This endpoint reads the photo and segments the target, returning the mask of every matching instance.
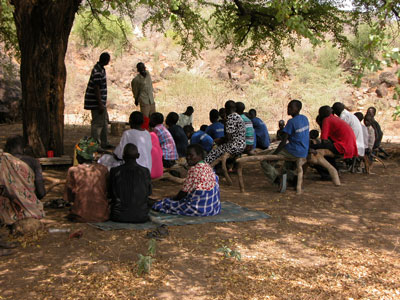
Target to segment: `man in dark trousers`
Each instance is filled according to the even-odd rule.
[[[90,110],[92,119],[91,124],[91,137],[97,140],[103,149],[107,149],[114,148],[108,144],[107,137],[107,132],[108,116],[106,107],[107,97],[107,84],[105,66],[110,62],[110,56],[106,51],[100,55],[99,60],[92,70],[85,94],[84,109]]]
[[[141,223],[149,220],[148,196],[152,194],[150,171],[146,168],[139,165],[136,161],[139,155],[136,145],[132,144],[127,144],[124,149],[123,156],[124,164],[110,170],[109,192],[111,199],[111,210],[110,219],[115,222],[136,223]]]

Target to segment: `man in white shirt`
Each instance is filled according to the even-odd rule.
[[[150,133],[146,130],[141,127],[144,120],[142,112],[135,111],[130,115],[129,122],[132,129],[124,131],[119,144],[114,151],[114,155],[120,160],[124,159],[123,158],[123,152],[125,145],[130,144],[128,143],[134,144],[138,148],[139,156],[136,161],[140,165],[149,169],[150,173],[152,166],[152,160],[151,153],[152,145]]]
[[[350,125],[350,126],[353,130],[356,137],[356,141],[358,153],[359,156],[364,156],[365,152],[364,139],[361,123],[357,117],[349,112],[345,107],[343,103],[337,102],[332,106],[332,108],[333,112],[348,124]]]
[[[192,127],[193,121],[193,114],[194,110],[192,106],[188,106],[185,112],[179,114],[179,119],[177,123],[177,125],[181,126],[182,128],[187,125],[191,125]]]

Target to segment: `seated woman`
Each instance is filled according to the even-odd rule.
[[[84,138],[79,141],[75,148],[79,165],[70,167],[68,170],[64,195],[64,200],[68,202],[73,202],[70,213],[67,217],[70,221],[85,222],[102,222],[108,220],[109,216],[109,207],[107,197],[107,183],[108,171],[106,167],[97,163],[93,163],[94,154],[99,148],[97,141],[92,138]]]
[[[220,200],[220,194],[218,178],[209,165],[203,161],[204,157],[204,152],[201,146],[197,144],[187,146],[187,161],[190,168],[182,189],[174,198],[167,198],[158,201],[153,205],[152,209],[158,211],[169,214],[175,214],[191,216],[210,216],[219,214],[221,209]]]
[[[37,197],[35,193],[35,175],[33,170],[26,163],[10,154],[3,152],[0,148],[0,223],[8,225],[11,225],[20,220],[28,218],[42,219],[45,215],[43,205]]]

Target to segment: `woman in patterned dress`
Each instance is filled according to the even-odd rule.
[[[35,175],[33,171],[26,163],[10,154],[0,151],[0,223],[10,225],[22,219],[29,218],[42,219],[44,215],[43,205],[37,197],[35,193]]]
[[[187,161],[189,166],[192,166],[189,170],[181,191],[174,197],[157,201],[152,208],[153,210],[169,214],[175,214],[191,216],[210,216],[219,214],[221,209],[220,200],[220,194],[218,178],[212,169],[207,163],[203,161],[204,156],[204,152],[201,146],[197,144],[188,145],[187,152]]]
[[[225,104],[227,118],[225,126],[225,136],[218,142],[220,145],[209,153],[205,159],[206,163],[210,164],[221,156],[226,152],[230,154],[237,155],[242,153],[246,147],[246,128],[244,122],[238,113],[236,113],[236,106],[234,101],[228,100]]]

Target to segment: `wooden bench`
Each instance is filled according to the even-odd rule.
[[[72,157],[65,155],[64,156],[58,157],[48,157],[38,158],[39,161],[41,165],[45,166],[52,165],[72,165],[73,161]]]
[[[303,166],[307,163],[318,165],[325,167],[328,171],[331,176],[333,183],[338,186],[340,185],[340,181],[337,170],[323,157],[325,156],[335,156],[329,150],[321,149],[317,150],[317,154],[310,154],[307,159],[303,158],[299,158],[291,159],[278,154],[279,155],[265,154],[260,154],[252,156],[241,157],[236,160],[237,164],[237,174],[238,172],[240,191],[245,193],[245,188],[243,178],[243,167],[246,163],[266,160],[273,161],[296,161],[297,177],[298,175],[296,190],[298,195],[302,193],[303,175]],[[327,153],[328,150],[331,153]]]

